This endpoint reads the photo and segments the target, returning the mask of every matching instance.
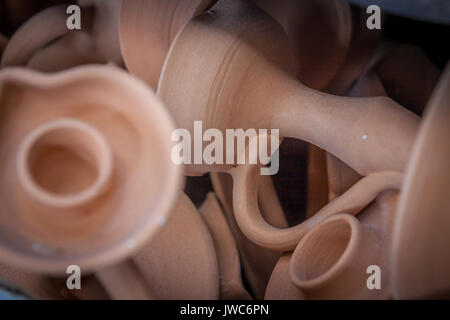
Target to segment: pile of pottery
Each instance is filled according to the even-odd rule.
[[[0,21],[13,29],[9,38],[0,34],[0,206],[0,282],[19,287],[38,299],[377,299],[444,297],[450,292],[450,237],[450,198],[446,194],[450,186],[450,72],[437,69],[419,47],[386,41],[381,31],[366,28],[366,10],[351,6],[344,0],[293,1],[249,0],[80,0],[81,30],[67,28],[68,6],[55,1],[0,0]],[[224,165],[212,164],[175,164],[171,156],[175,143],[171,137],[175,128],[186,128],[194,135],[194,121],[201,121],[204,129],[279,129],[280,138],[295,138],[310,143],[307,215],[303,222],[289,226],[270,176],[260,176],[261,164]],[[198,209],[184,191],[184,176],[201,176],[209,174],[213,188]],[[81,289],[68,287],[71,265],[81,269]]]

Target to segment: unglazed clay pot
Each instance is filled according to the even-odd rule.
[[[228,173],[210,173],[213,187],[222,206],[228,223],[235,239],[239,252],[244,273],[253,294],[256,299],[263,299],[270,276],[281,254],[257,245],[248,239],[242,232],[237,224],[234,214],[233,207],[233,182],[232,178]],[[275,190],[270,176],[262,176],[258,186],[258,193],[259,197],[258,201],[261,212],[264,218],[269,224],[278,228],[287,228],[288,224]]]
[[[217,199],[214,193],[209,193],[199,210],[207,224],[210,230],[214,241],[214,245],[216,250],[220,273],[220,300],[249,300],[252,299],[242,283],[241,271],[241,267],[238,250],[232,233]]]
[[[446,140],[449,135],[450,107],[450,68],[448,64],[428,104],[423,122],[411,156],[402,191],[393,231],[392,256],[392,274],[395,297],[401,299],[434,298],[448,298],[450,291],[450,279],[448,275],[450,267],[449,235],[450,221],[450,199],[448,195],[450,180],[450,171],[448,166],[450,158],[450,149]]]
[[[176,300],[192,300],[219,299],[219,267],[216,254],[215,243],[205,222],[190,199],[182,192],[180,197],[167,222],[159,221],[163,225],[161,229],[144,248],[132,258],[144,276],[148,285],[151,289],[154,298]],[[204,214],[209,214],[217,208],[205,208]]]
[[[158,81],[165,58],[172,42],[178,32],[186,22],[194,16],[208,9],[216,0],[127,0],[122,2],[120,17],[120,43],[126,67],[133,74],[139,77],[148,83],[152,88],[156,89]]]
[[[382,283],[380,289],[369,289],[367,285],[369,276],[367,272],[368,267],[374,265],[385,271],[387,267],[384,263],[382,241],[381,235],[371,228],[364,226],[354,217],[348,214],[337,214],[327,219],[309,232],[299,243],[292,256],[289,268],[290,277],[294,283],[305,295],[309,299],[381,299],[390,297],[390,288]]]
[[[194,120],[202,120],[203,129],[215,128],[223,132],[228,128],[261,129],[280,128],[280,137],[294,137],[314,144],[338,157],[364,177],[343,195],[323,208],[311,219],[292,228],[281,230],[269,225],[261,216],[257,202],[258,166],[245,165],[229,170],[234,166],[221,164],[205,165],[187,165],[187,174],[200,175],[210,171],[228,171],[232,173],[235,185],[233,197],[236,220],[244,234],[252,241],[262,246],[277,250],[292,250],[306,232],[325,218],[339,212],[357,213],[375,198],[380,191],[400,186],[405,165],[419,125],[419,118],[387,97],[365,98],[338,97],[315,91],[304,86],[278,67],[286,55],[282,29],[269,17],[246,1],[224,1],[218,3],[207,13],[198,16],[186,24],[173,43],[166,60],[158,87],[158,93],[168,107],[179,126],[193,133]]]
[[[1,119],[2,134],[0,138],[1,170],[3,176],[0,197],[4,209],[0,212],[0,258],[4,263],[46,274],[65,274],[68,265],[78,265],[84,274],[95,270],[113,298],[148,298],[147,289],[131,264],[124,260],[140,249],[161,226],[160,221],[166,219],[177,197],[181,181],[182,168],[171,161],[172,144],[169,139],[174,126],[163,105],[145,84],[114,67],[91,67],[78,68],[49,76],[18,68],[7,68],[0,73]]]
[[[18,29],[7,46],[2,62],[2,66],[27,66],[37,71],[47,71],[52,72],[65,70],[63,68],[71,67],[83,64],[112,62],[120,66],[122,62],[118,32],[120,0],[81,0],[77,2],[82,6],[81,30],[69,30],[66,25],[67,15],[66,11],[67,5],[54,6],[46,9],[34,16]]]

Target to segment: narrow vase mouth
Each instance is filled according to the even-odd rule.
[[[337,277],[351,264],[361,237],[361,226],[358,220],[351,215],[345,214],[338,214],[329,218],[309,232],[299,243],[293,254],[290,266],[290,276],[295,285],[301,289],[305,290],[309,290],[322,287]]]
[[[18,175],[21,186],[27,194],[43,205],[56,208],[67,208],[81,206],[100,196],[107,186],[111,176],[113,163],[111,151],[107,142],[100,132],[88,124],[75,119],[64,118],[45,123],[32,130],[22,141],[18,154]]]

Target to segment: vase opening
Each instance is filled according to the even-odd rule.
[[[100,195],[104,191],[111,174],[112,160],[111,152],[107,143],[101,133],[86,123],[72,119],[62,119],[46,123],[33,130],[23,141],[19,153],[18,167],[21,183],[27,193],[43,204],[51,206],[66,207],[81,205]]]
[[[357,247],[360,235],[361,229],[360,225],[357,219],[349,215],[336,215],[318,226],[302,239],[299,244],[294,253],[291,268],[291,276],[296,285],[307,290],[314,287],[319,287],[330,281],[348,266]]]

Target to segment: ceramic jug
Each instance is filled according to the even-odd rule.
[[[387,97],[363,98],[351,98],[334,96],[315,91],[304,86],[278,67],[286,54],[282,50],[286,47],[281,27],[247,1],[219,1],[209,12],[198,16],[185,25],[174,41],[165,62],[158,88],[158,94],[166,104],[179,126],[193,132],[194,120],[203,120],[203,129],[215,128],[223,131],[227,128],[260,129],[280,128],[280,137],[293,137],[310,142],[334,154],[363,176],[350,190],[323,208],[310,220],[295,227],[283,230],[272,227],[263,220],[257,206],[257,174],[260,168],[250,165],[243,165],[231,170],[232,165],[187,165],[187,172],[191,175],[200,175],[209,171],[231,171],[235,183],[233,200],[236,220],[244,234],[252,241],[262,246],[277,250],[292,250],[306,232],[326,217],[339,212],[357,213],[375,198],[380,191],[400,186],[405,165],[419,124],[419,118]]]
[[[50,75],[46,75],[19,68],[8,68],[0,71],[0,82],[2,134],[0,139],[1,172],[5,173],[0,195],[4,208],[0,214],[1,237],[0,258],[4,263],[48,275],[65,274],[68,266],[77,264],[84,274],[95,271],[113,298],[149,298],[148,290],[131,261],[126,259],[139,250],[161,227],[160,221],[166,219],[176,200],[181,182],[182,167],[173,164],[170,157],[172,144],[169,137],[175,126],[159,99],[143,83],[114,67],[88,66]]]
[[[450,286],[448,274],[450,262],[448,231],[450,224],[448,188],[450,179],[450,173],[448,166],[450,155],[448,145],[441,139],[449,135],[450,69],[448,64],[428,103],[418,137],[414,146],[404,182],[393,229],[393,238],[391,252],[391,275],[393,280],[394,296],[400,299],[438,298],[448,298]]]
[[[305,300],[306,296],[304,292],[300,289],[296,287],[290,277],[289,272],[289,267],[292,255],[292,252],[289,252],[282,255],[278,261],[271,275],[265,294],[264,299],[267,300]]]
[[[383,277],[387,270],[386,261],[383,256],[384,248],[383,236],[372,228],[361,224],[354,216],[347,214],[337,214],[327,219],[306,234],[299,243],[292,256],[289,267],[289,273],[293,282],[304,294],[306,299],[388,299],[390,295],[390,288]],[[381,273],[381,279],[379,284],[371,282],[370,276],[372,272],[370,268],[374,268]]]

